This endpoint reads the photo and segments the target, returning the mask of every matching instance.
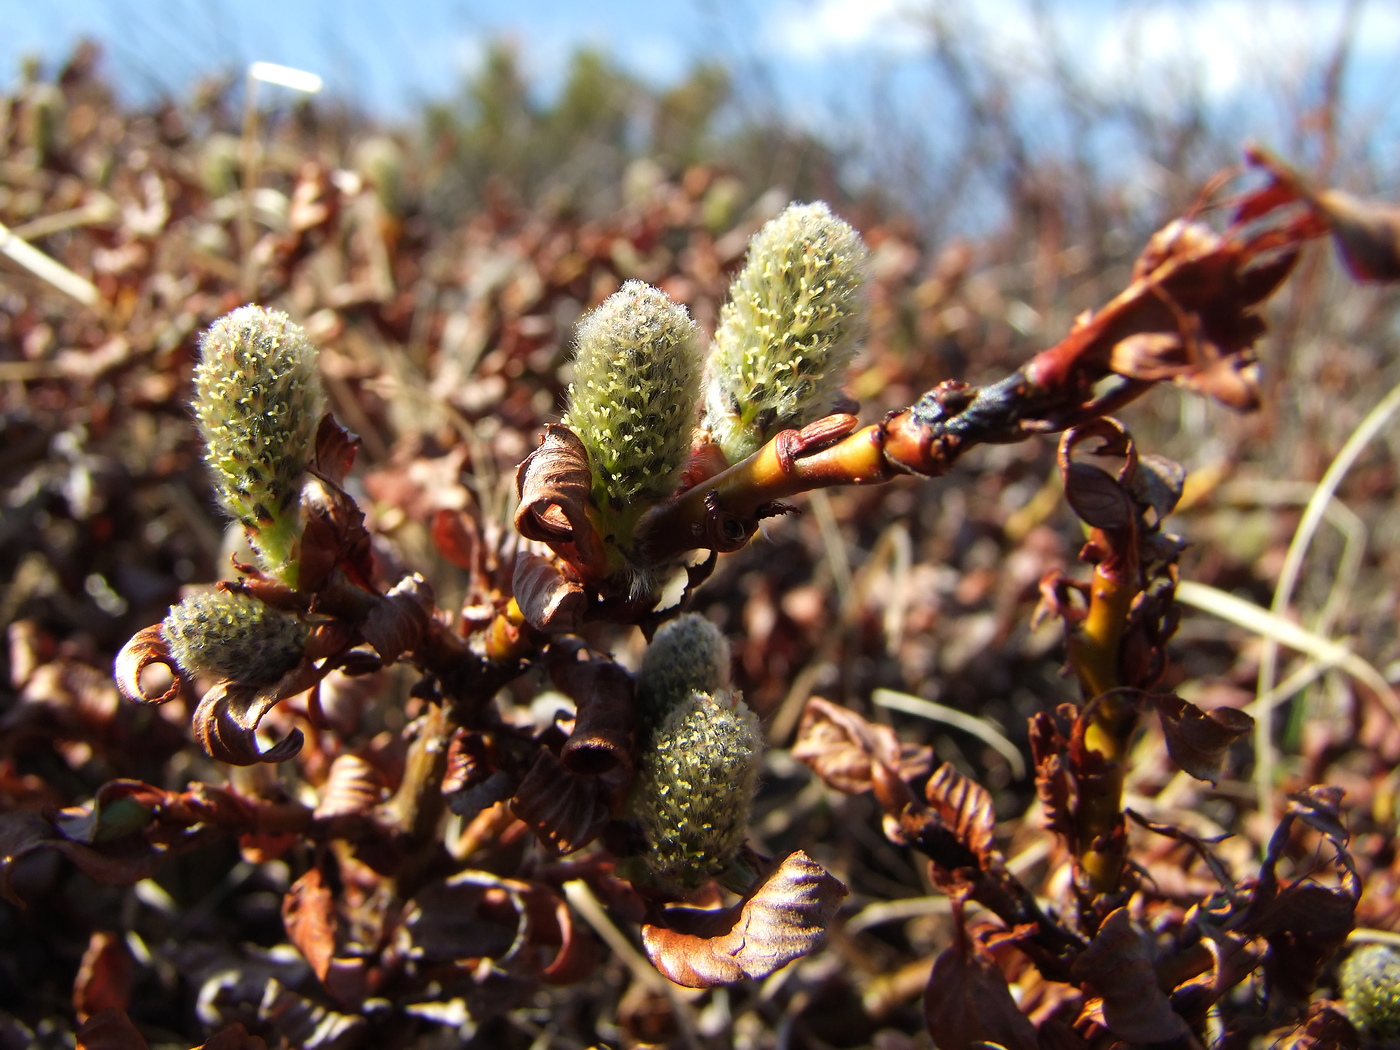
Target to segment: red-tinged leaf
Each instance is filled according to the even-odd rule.
[[[814,696],[805,705],[791,752],[794,757],[808,765],[828,786],[847,794],[858,794],[871,789],[874,768],[883,766],[895,771],[900,780],[915,779],[926,774],[932,763],[933,753],[927,748],[901,744],[892,727],[870,722],[847,708]]]
[[[478,560],[483,544],[479,525],[474,517],[462,511],[439,508],[434,513],[431,524],[431,532],[436,549],[454,566],[467,571],[480,571]]]
[[[632,750],[637,718],[634,677],[613,660],[578,650],[563,650],[562,657],[551,661],[550,669],[553,683],[576,703],[575,727],[559,753],[563,763],[571,772],[595,777],[618,769],[630,780],[634,763]]]
[[[282,917],[288,938],[297,948],[320,980],[324,982],[336,949],[338,918],[332,892],[325,884],[320,868],[313,867],[297,880],[284,895],[282,903]]]
[[[568,986],[586,979],[596,970],[601,960],[601,951],[597,941],[588,930],[575,924],[572,910],[566,902],[550,891],[549,895],[553,905],[553,925],[557,932],[559,949],[541,973],[541,977],[546,983],[559,986]]]
[[[735,982],[746,976],[760,979],[816,948],[848,892],[846,887],[800,850],[788,856],[735,907],[698,915],[692,931],[646,924],[642,930],[644,948],[655,967],[672,981],[685,987],[706,988]]]
[[[300,542],[298,586],[304,592],[316,591],[323,585],[334,569],[341,568],[353,583],[368,590],[373,576],[372,540],[364,524],[364,514],[355,500],[336,484],[325,478],[312,476],[303,484],[301,494],[303,528]]]
[[[567,769],[552,751],[542,747],[531,768],[511,799],[510,806],[516,817],[532,829],[541,841],[561,854],[574,852],[595,839],[612,817],[619,793],[599,777],[578,775]]]
[[[121,935],[108,931],[95,931],[83,956],[74,983],[72,1001],[75,1014],[82,1022],[107,1009],[123,1011],[129,1006],[134,977],[134,961]]]
[[[980,868],[987,869],[991,864],[1001,862],[994,843],[995,815],[990,792],[959,772],[949,763],[943,763],[928,781],[925,790],[927,800],[944,825],[952,831],[960,843],[976,857]]]
[[[362,442],[359,436],[341,427],[331,413],[326,413],[319,423],[314,445],[314,463],[316,471],[338,485],[342,483],[352,467]]]
[[[387,665],[394,662],[404,653],[412,651],[420,645],[435,606],[432,589],[421,575],[415,573],[402,579],[374,604],[359,626],[362,636]]]
[[[76,1050],[149,1050],[149,1045],[127,1016],[123,1009],[108,1008],[96,1014],[85,1022],[76,1033]]]
[[[162,634],[160,623],[137,632],[121,649],[114,664],[114,678],[120,692],[128,700],[133,702],[163,704],[178,696],[182,685],[182,674],[169,652]],[[167,668],[173,677],[172,683],[158,696],[148,696],[141,685],[142,673],[156,663]]]
[[[573,633],[579,629],[588,604],[587,595],[582,585],[551,559],[528,551],[519,551],[516,556],[512,585],[513,594],[524,618],[535,629],[548,634]]]
[[[1150,699],[1158,714],[1165,738],[1168,754],[1179,768],[1197,779],[1215,784],[1221,775],[1228,752],[1233,743],[1250,732],[1254,723],[1252,717],[1238,709],[1223,707],[1207,712],[1173,695],[1152,695]]]
[[[268,1050],[264,1040],[257,1036],[251,1035],[241,1023],[234,1023],[218,1031],[196,1050]]]
[[[983,1045],[990,1044],[1009,1050],[1037,1050],[1037,1031],[1017,1006],[1005,977],[991,955],[968,935],[962,919],[961,902],[955,898],[955,942],[942,952],[935,961],[925,992],[924,1009],[925,1022],[939,1050],[982,1050]]]
[[[1389,282],[1400,281],[1400,207],[1390,203],[1362,199],[1340,190],[1330,189],[1316,193],[1315,206],[1330,228],[1336,248],[1351,275],[1358,280]]]
[[[1112,1033],[1127,1042],[1143,1044],[1191,1040],[1192,1034],[1184,1019],[1172,1010],[1170,1002],[1159,986],[1144,936],[1134,925],[1125,908],[1119,908],[1108,915],[1088,948],[1073,964],[1073,975],[1101,997],[1104,1022]]]
[[[606,557],[601,541],[588,518],[592,478],[586,450],[578,437],[562,424],[547,425],[540,444],[518,468],[516,479],[520,502],[515,517],[515,526],[523,537],[545,543],[574,568],[585,581],[600,581],[608,576]]]

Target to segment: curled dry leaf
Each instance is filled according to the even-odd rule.
[[[675,983],[691,988],[706,988],[735,982],[746,976],[762,978],[811,951],[819,943],[848,890],[801,850],[788,856],[738,906],[697,915],[693,931],[645,924],[641,932],[646,953],[658,970]]]
[[[1074,844],[1074,824],[1071,808],[1073,789],[1065,758],[1068,746],[1066,734],[1051,713],[1042,711],[1035,714],[1030,720],[1030,734],[1029,743],[1035,770],[1035,783],[1037,795],[1044,809],[1044,822],[1047,829],[1058,834],[1069,844]],[[1075,713],[1072,708],[1060,710],[1061,719],[1067,725],[1072,723]]]
[[[532,552],[520,551],[516,557],[512,586],[515,599],[526,621],[534,628],[547,634],[572,633],[579,629],[587,603],[587,595],[583,587],[550,559]]]
[[[955,942],[942,952],[935,961],[925,992],[924,1013],[928,1029],[940,1050],[978,1050],[989,1043],[1008,1050],[1037,1050],[1036,1029],[1017,1006],[1005,977],[990,954],[967,933],[962,916],[961,898],[955,897]]]
[[[1107,917],[1087,949],[1073,964],[1073,974],[1102,998],[1104,1023],[1114,1035],[1130,1043],[1148,1044],[1192,1040],[1191,1030],[1183,1018],[1172,1010],[1170,1001],[1158,985],[1146,942],[1134,925],[1125,908],[1118,908]]]
[[[316,472],[338,485],[342,483],[352,467],[361,445],[359,436],[341,427],[332,414],[328,412],[320,420],[314,442],[314,464]]]
[[[588,517],[592,476],[586,451],[580,439],[567,427],[560,424],[546,425],[541,443],[517,469],[516,482],[520,502],[514,518],[517,529],[525,538],[545,543],[574,568],[585,581],[603,580],[608,574],[604,548]]]
[[[943,763],[928,781],[925,790],[927,800],[944,825],[954,833],[958,841],[976,857],[980,869],[985,870],[992,864],[1000,863],[1000,855],[994,844],[995,814],[990,792],[959,772],[949,763]]]
[[[602,777],[581,776],[568,770],[549,748],[541,748],[531,768],[517,789],[510,805],[517,818],[530,827],[541,841],[561,854],[573,852],[593,841],[612,817],[617,793]]]
[[[130,702],[163,704],[178,696],[182,685],[182,674],[169,652],[159,623],[139,631],[123,646],[114,663],[114,678],[121,694]],[[174,677],[171,683],[162,694],[156,697],[147,696],[140,683],[143,671],[155,664],[165,665]]]
[[[805,705],[791,754],[808,765],[827,785],[846,794],[859,794],[872,788],[873,767],[882,765],[895,771],[901,780],[911,780],[926,774],[932,762],[932,752],[928,748],[901,744],[891,727],[870,722],[847,708],[818,697],[812,697]]]
[[[1250,731],[1254,723],[1252,717],[1239,709],[1223,707],[1207,712],[1173,695],[1152,695],[1150,700],[1158,714],[1165,738],[1168,753],[1177,766],[1196,779],[1216,784],[1222,773],[1226,756],[1233,743]]]
[[[1356,1030],[1340,1009],[1333,1003],[1324,1000],[1311,1003],[1301,1023],[1270,1044],[1278,1050],[1358,1050],[1359,1042]]]
[[[321,673],[308,659],[270,686],[262,688],[225,680],[211,688],[200,701],[192,718],[192,726],[196,739],[212,758],[235,765],[250,765],[261,762],[281,762],[300,752],[304,737],[300,729],[294,729],[282,740],[264,752],[256,741],[256,731],[264,716],[279,702],[309,688],[319,680]]]
[[[395,662],[404,653],[417,648],[429,623],[435,604],[432,589],[420,574],[415,573],[402,579],[374,604],[360,625],[361,635],[386,664]]]
[[[551,665],[553,682],[576,703],[575,725],[560,753],[563,764],[574,773],[593,777],[620,769],[629,779],[633,768],[632,746],[636,723],[635,683],[631,674],[613,660],[596,656],[589,657],[581,650]]]
[[[385,786],[384,776],[379,769],[355,753],[349,752],[335,756],[325,782],[321,787],[319,801],[313,815],[317,819],[367,817],[382,799]]]
[[[303,526],[300,544],[298,586],[303,591],[316,591],[327,581],[335,569],[340,568],[353,583],[367,590],[372,590],[373,565],[372,540],[364,524],[364,513],[352,497],[328,478],[312,476],[302,486],[301,499]]]

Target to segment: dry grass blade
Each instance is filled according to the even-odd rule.
[[[92,283],[26,242],[4,225],[0,223],[0,253],[84,306],[96,307],[101,299],[101,293]]]
[[[1025,759],[1013,743],[989,720],[976,717],[930,700],[887,689],[877,689],[872,694],[872,702],[877,706],[905,712],[965,731],[983,741],[1005,759],[1017,779],[1025,778],[1027,771]]]

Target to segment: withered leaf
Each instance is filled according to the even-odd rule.
[[[574,773],[596,776],[620,769],[629,779],[633,768],[632,748],[636,722],[635,683],[631,674],[613,660],[597,656],[588,657],[580,650],[551,663],[552,681],[576,703],[575,725],[561,751],[562,763]]]
[[[511,799],[510,806],[516,817],[532,829],[540,840],[561,854],[573,852],[593,841],[612,817],[616,792],[600,777],[579,775],[568,770],[554,753],[547,748],[541,748],[533,764]]]
[[[606,558],[601,541],[588,518],[592,476],[586,451],[580,439],[568,428],[560,424],[546,425],[541,443],[517,469],[516,482],[520,503],[515,515],[515,526],[523,537],[545,543],[567,562],[587,581],[601,580],[607,576]]]
[[[953,831],[959,842],[975,856],[981,868],[985,869],[992,863],[999,863],[1000,856],[994,845],[995,814],[990,793],[983,787],[959,772],[949,763],[944,762],[935,772],[925,787],[925,795],[930,805],[945,825]]]
[[[1320,190],[1315,197],[1315,207],[1330,228],[1336,248],[1351,275],[1358,280],[1395,282],[1400,279],[1400,207],[1389,203],[1359,198],[1339,189]]]
[[[119,839],[138,831],[153,820],[152,810],[166,802],[167,792],[139,781],[120,779],[105,783],[98,789],[91,804],[83,809],[62,811],[55,816],[55,825],[65,838],[90,845]]]
[[[1169,755],[1179,768],[1197,779],[1215,784],[1221,776],[1226,756],[1232,744],[1251,730],[1254,722],[1251,716],[1236,708],[1220,707],[1207,712],[1173,695],[1156,694],[1149,697],[1159,716]]]
[[[962,921],[961,906],[955,906],[955,941],[935,959],[924,996],[924,1020],[939,1050],[980,1050],[984,1045],[991,1044],[1010,1050],[1037,1050],[1036,1029],[1015,1004],[1005,977],[990,954],[969,936]]]
[[[122,936],[110,931],[93,931],[74,981],[72,1001],[74,1012],[80,1020],[85,1020],[107,1009],[125,1010],[129,1006],[134,977],[134,961]]]
[[[1104,1023],[1114,1035],[1128,1042],[1146,1044],[1191,1039],[1191,1031],[1184,1019],[1173,1011],[1169,1000],[1158,985],[1147,945],[1124,907],[1109,913],[1088,948],[1073,964],[1072,971],[1077,979],[1086,983],[1102,998]]]
[[[900,780],[910,780],[926,774],[934,758],[930,749],[901,744],[892,727],[870,722],[847,708],[818,697],[811,697],[805,705],[791,752],[793,757],[805,763],[829,786],[846,794],[859,794],[872,788],[873,767],[883,765],[895,771]]]
[[[571,633],[579,630],[587,604],[587,595],[581,584],[566,573],[550,559],[528,551],[519,551],[516,556],[512,585],[515,600],[527,622],[536,629],[548,634]]]
[[[121,649],[114,663],[114,679],[123,697],[132,702],[163,704],[179,696],[183,675],[169,652],[162,634],[160,623],[138,631]],[[156,697],[146,696],[140,681],[143,671],[156,663],[166,667],[174,677],[171,683],[162,694]]]
[[[241,1023],[235,1023],[218,1031],[196,1050],[268,1050],[265,1041],[259,1037],[250,1034]]]
[[[322,819],[367,816],[382,799],[386,781],[381,771],[358,754],[347,752],[336,756],[332,763],[325,782],[320,788],[318,804],[313,814],[316,819]]]
[[[1045,813],[1045,826],[1072,844],[1074,840],[1074,824],[1070,808],[1072,785],[1065,759],[1068,742],[1050,712],[1038,712],[1031,718],[1029,743],[1035,770],[1036,791]]]
[[[304,738],[300,729],[294,729],[282,740],[265,751],[261,750],[255,734],[264,716],[278,703],[309,688],[318,682],[323,673],[307,658],[272,685],[261,687],[229,681],[220,682],[210,689],[201,700],[192,718],[192,726],[196,739],[212,758],[235,765],[250,765],[260,762],[281,762],[300,752]]]
[[[1359,1043],[1356,1030],[1336,1004],[1325,1001],[1315,1001],[1309,1005],[1302,1021],[1292,1031],[1271,1044],[1279,1050],[1357,1050]]]
[[[402,579],[374,604],[360,625],[360,630],[365,640],[387,664],[395,662],[404,653],[414,650],[419,646],[435,607],[432,589],[420,574],[415,573]]]
[[[88,1019],[76,1032],[76,1050],[148,1050],[149,1045],[122,1009],[106,1008]]]
[[[334,899],[319,868],[313,866],[289,888],[282,901],[282,918],[289,939],[307,961],[319,980],[324,982],[335,954],[338,922]]]
[[[314,462],[316,471],[338,485],[342,483],[352,467],[362,443],[358,435],[341,427],[332,414],[328,412],[320,420],[314,442]]]
[[[642,926],[643,945],[653,965],[670,980],[685,987],[708,988],[737,981],[745,977],[763,978],[815,948],[848,892],[846,887],[800,850],[788,856],[736,906],[704,914],[690,931],[653,925]]]

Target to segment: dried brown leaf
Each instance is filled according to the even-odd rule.
[[[580,439],[568,428],[560,424],[546,425],[541,443],[518,468],[516,479],[520,502],[515,517],[515,526],[522,536],[545,543],[567,562],[587,581],[601,580],[608,576],[605,551],[588,517],[592,479],[587,453]]]
[[[634,762],[632,751],[636,720],[635,683],[631,674],[611,659],[588,655],[581,650],[552,663],[551,671],[554,684],[574,700],[576,705],[575,725],[560,753],[563,764],[573,773],[595,776],[619,770],[630,780]]]
[[[218,1031],[196,1050],[268,1050],[265,1041],[259,1037],[249,1034],[241,1023],[235,1023]]]
[[[1251,716],[1236,708],[1220,707],[1207,712],[1173,695],[1157,694],[1149,698],[1159,716],[1169,755],[1178,767],[1197,779],[1215,784],[1221,776],[1229,748],[1252,729],[1254,722]]]
[[[359,436],[341,427],[329,411],[320,420],[314,442],[314,463],[316,471],[337,485],[342,483],[352,467],[362,443]]]
[[[99,1012],[85,1022],[76,1033],[76,1050],[149,1050],[149,1045],[122,1009],[108,1008]]]
[[[696,932],[645,924],[642,929],[644,949],[657,969],[675,983],[691,988],[706,988],[735,982],[747,976],[761,979],[816,947],[848,891],[846,887],[800,850],[788,856],[737,906],[701,915]]]
[[[902,745],[891,727],[870,722],[847,708],[818,697],[812,697],[805,705],[791,752],[793,757],[807,764],[828,786],[847,794],[858,794],[872,789],[873,768],[882,765],[894,770],[900,780],[914,779],[927,773],[932,761],[932,752],[926,748]]]
[[[160,623],[137,632],[121,649],[114,664],[114,678],[121,694],[131,702],[163,704],[178,696],[182,685],[182,674],[169,652],[162,634]],[[167,667],[173,676],[173,681],[159,697],[148,697],[139,682],[144,671],[155,663]]]
[[[1340,190],[1331,189],[1317,192],[1315,206],[1330,228],[1336,248],[1351,275],[1358,280],[1395,282],[1400,279],[1400,207],[1390,203],[1363,199]]]
[[[362,757],[350,751],[336,756],[332,763],[325,782],[320,788],[318,804],[313,814],[316,819],[324,819],[368,816],[382,800],[386,782],[381,771]]]
[[[1029,743],[1035,770],[1036,791],[1044,810],[1044,820],[1046,828],[1058,834],[1068,843],[1074,843],[1074,823],[1071,811],[1072,783],[1067,766],[1068,741],[1057,724],[1055,717],[1048,712],[1038,712],[1031,718]]]
[[[338,919],[333,895],[318,867],[312,867],[289,888],[282,901],[282,918],[289,939],[307,961],[319,980],[324,983],[336,950]]]
[[[74,1012],[81,1022],[108,1009],[124,1011],[129,1005],[134,978],[134,961],[122,936],[110,931],[93,931],[74,981],[72,1000]]]
[[[1000,862],[1000,855],[994,844],[995,816],[991,795],[982,787],[956,770],[950,763],[945,763],[935,771],[924,789],[927,800],[944,825],[954,833],[958,841],[976,857],[979,867],[985,870],[992,864]]]
[[[1358,1050],[1359,1042],[1356,1030],[1336,1004],[1324,1000],[1311,1003],[1302,1021],[1294,1030],[1269,1044],[1279,1050]]]
[[[517,789],[510,805],[516,817],[532,829],[540,840],[561,854],[573,852],[593,841],[612,817],[617,793],[601,777],[581,776],[568,770],[551,750],[542,747],[528,773]]]
[[[1142,1044],[1192,1040],[1192,1034],[1184,1019],[1173,1011],[1170,1002],[1159,986],[1144,937],[1134,925],[1125,908],[1119,908],[1108,915],[1090,945],[1073,964],[1073,974],[1102,998],[1104,1023],[1119,1039]]]
[[[360,625],[360,631],[364,639],[378,654],[385,664],[393,663],[405,653],[417,649],[430,622],[435,605],[432,589],[420,574],[415,573],[402,579],[374,604]]]
[[[528,551],[517,552],[512,585],[515,599],[526,621],[537,630],[550,634],[571,633],[578,631],[588,603],[587,595],[581,584],[550,559]]]
[[[269,686],[260,687],[231,681],[220,682],[210,689],[201,700],[192,718],[192,726],[195,737],[208,754],[216,760],[235,765],[250,765],[261,762],[275,763],[288,759],[300,751],[304,738],[300,729],[294,729],[283,739],[263,752],[256,739],[256,732],[264,716],[282,700],[308,689],[319,681],[322,673],[310,660],[304,658],[300,665]]]
[[[1036,1050],[1037,1031],[1017,1006],[1004,975],[990,954],[966,933],[959,905],[955,913],[955,942],[938,955],[929,978],[924,999],[925,1022],[939,1050],[980,1050],[987,1043],[1011,1050]]]

